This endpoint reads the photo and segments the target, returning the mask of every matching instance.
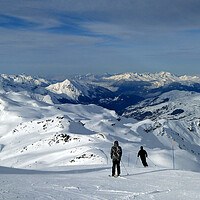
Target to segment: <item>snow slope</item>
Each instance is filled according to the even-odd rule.
[[[0,142],[1,148],[0,157],[2,166],[19,168],[38,169],[49,167],[74,165],[107,164],[110,162],[109,153],[114,140],[118,140],[123,148],[124,161],[128,161],[130,151],[132,159],[135,158],[141,144],[146,148],[154,163],[159,166],[168,168],[172,166],[171,157],[171,147],[172,138],[175,142],[176,160],[176,168],[186,170],[199,171],[200,133],[199,126],[200,122],[196,121],[196,123],[192,124],[186,121],[181,121],[162,119],[154,121],[148,120],[138,121],[117,116],[115,112],[93,105],[76,105],[72,104],[52,105],[37,101],[21,93],[9,92],[0,96],[0,127],[1,125]]]
[[[39,99],[33,99],[31,94],[22,90],[18,91],[8,90],[0,93],[0,125],[1,129],[0,136],[0,199],[70,199],[181,199],[200,199],[199,185],[200,173],[200,122],[198,108],[199,97],[197,93],[181,93],[182,105],[173,92],[166,94],[169,98],[168,102],[175,102],[176,106],[181,105],[183,110],[192,113],[186,120],[178,118],[179,112],[175,119],[168,119],[165,112],[162,117],[153,120],[147,119],[140,121],[119,117],[115,112],[95,105],[65,104],[50,104]],[[111,172],[110,148],[117,139],[123,150],[122,165],[122,178],[113,178],[107,177]],[[141,145],[147,150],[149,168],[143,168],[137,157],[137,153]],[[173,170],[172,154],[172,138],[174,142],[175,168]],[[154,100],[154,107],[161,103],[165,96],[160,99]]]
[[[0,191],[0,199],[5,200],[14,200],[18,199],[23,200],[74,200],[78,199],[83,200],[109,200],[113,199],[128,200],[147,200],[151,199],[156,200],[199,200],[200,198],[199,186],[200,174],[198,173],[186,171],[172,170],[164,168],[142,168],[126,167],[129,173],[128,177],[122,168],[123,174],[121,178],[114,178],[108,177],[110,170],[110,166],[106,165],[101,166],[80,166],[66,167],[58,170],[46,171],[39,171],[15,169],[0,167],[0,182],[1,186]]]

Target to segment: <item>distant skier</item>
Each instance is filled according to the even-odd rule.
[[[139,151],[137,156],[140,157],[141,160],[144,167],[148,167],[148,165],[146,161],[147,156],[148,157],[147,153],[143,148],[143,146],[141,146],[140,149],[140,151]]]
[[[114,146],[112,146],[111,151],[111,158],[113,163],[112,170],[112,176],[115,176],[115,170],[117,166],[117,174],[119,177],[120,173],[120,164],[122,153],[122,148],[119,146],[118,141],[115,141],[114,144]]]

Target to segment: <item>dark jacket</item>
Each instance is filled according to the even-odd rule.
[[[148,157],[147,152],[143,149],[141,149],[138,153],[138,158],[140,156],[141,159],[143,159],[147,157]]]
[[[119,143],[115,143],[113,147],[112,145],[111,152],[111,159],[114,161],[120,161],[121,160],[122,152],[122,148],[117,144]]]

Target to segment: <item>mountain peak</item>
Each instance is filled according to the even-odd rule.
[[[67,95],[70,99],[74,100],[78,100],[78,97],[82,94],[82,90],[80,89],[78,84],[73,81],[71,81],[68,79],[64,80],[63,82],[59,82],[54,84],[49,85],[46,89],[54,93],[59,94],[63,94]]]

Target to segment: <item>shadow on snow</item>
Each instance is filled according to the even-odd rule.
[[[98,171],[107,170],[105,169],[110,169],[110,167],[104,167],[92,168],[82,169],[78,169],[62,171],[49,171],[33,170],[20,169],[14,168],[4,167],[0,167],[0,174],[23,174],[27,175],[32,174],[75,174],[88,173]]]
[[[155,170],[142,172],[131,174],[123,175],[126,176],[134,176],[148,174],[154,173],[158,172],[169,171],[173,170],[174,172],[174,169],[158,169],[160,170]]]

